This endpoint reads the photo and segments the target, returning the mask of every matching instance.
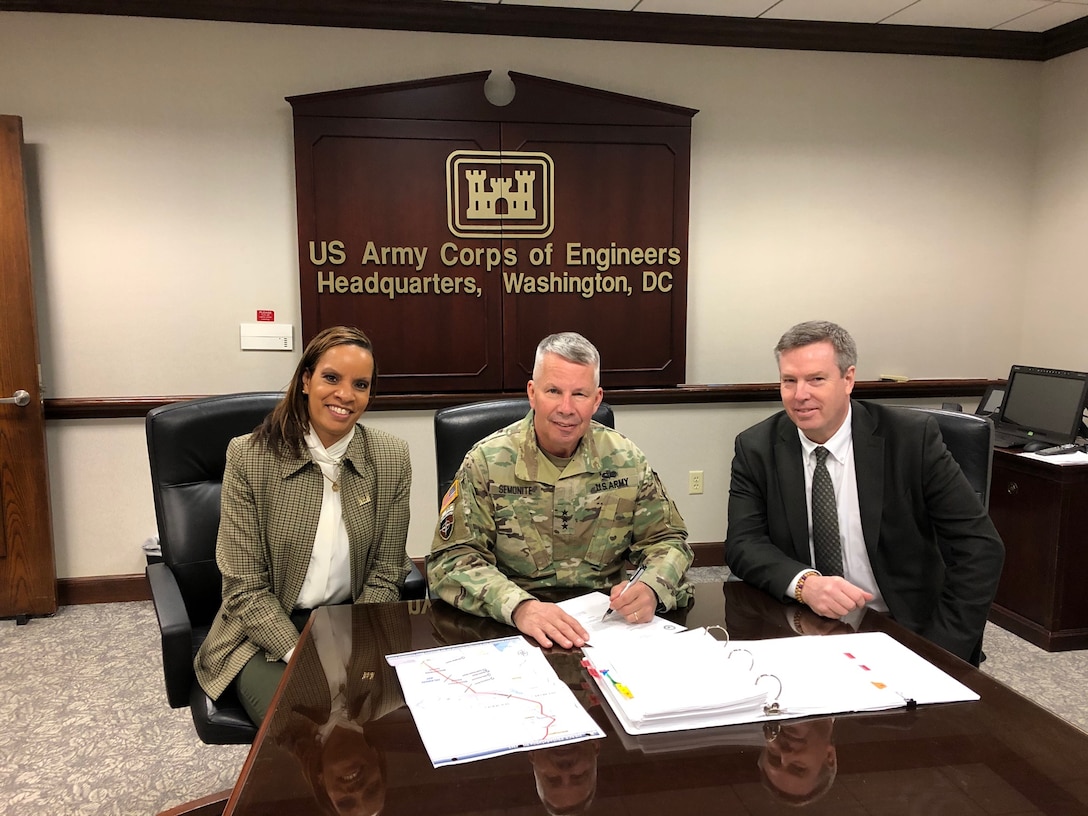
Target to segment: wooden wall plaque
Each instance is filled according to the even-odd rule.
[[[625,388],[670,386],[685,382],[688,206],[692,110],[512,72],[516,95],[506,106],[491,105],[483,90],[489,71],[411,82],[290,97],[294,120],[303,342],[327,326],[344,322],[362,327],[374,340],[381,373],[379,391],[386,393],[520,391],[530,376],[536,342],[553,331],[574,330],[585,334],[602,352],[602,385]]]

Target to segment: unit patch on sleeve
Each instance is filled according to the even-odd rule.
[[[441,505],[439,527],[439,534],[444,541],[448,541],[451,535],[454,525],[454,513],[455,509],[454,504],[459,494],[459,482],[455,479],[448,490],[444,497]]]
[[[454,479],[442,500],[440,512],[444,512],[449,505],[455,501],[459,494],[459,483],[457,479]]]

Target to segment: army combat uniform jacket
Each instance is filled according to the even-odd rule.
[[[429,586],[443,599],[467,612],[512,623],[513,610],[535,590],[553,587],[582,587],[607,591],[625,578],[624,561],[647,565],[642,581],[653,589],[666,610],[687,604],[691,592],[683,577],[693,558],[684,522],[641,450],[621,434],[594,421],[561,474],[537,445],[532,410],[525,418],[480,441],[468,454],[443,501],[428,566]]]

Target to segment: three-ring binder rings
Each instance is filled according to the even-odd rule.
[[[637,642],[618,642],[586,647],[584,664],[625,731],[634,735],[829,714],[885,710],[922,704],[978,700],[977,694],[884,633],[879,632],[730,642],[717,639],[705,628],[664,635]]]

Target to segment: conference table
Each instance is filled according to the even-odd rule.
[[[794,811],[799,804],[815,814],[1088,814],[1088,735],[981,672],[874,612],[865,613],[858,630],[886,632],[979,694],[981,700],[875,713],[781,721],[773,725],[741,725],[632,737],[620,728],[582,667],[579,651],[546,650],[547,660],[606,733],[607,738],[438,768],[432,767],[385,654],[515,635],[516,631],[498,622],[467,615],[438,600],[332,607],[314,611],[233,791],[170,813],[224,813],[234,816],[336,814],[535,814],[546,813],[639,814],[704,813],[761,814]],[[734,639],[806,636],[842,631],[843,623],[821,619],[802,606],[780,603],[742,583],[698,584],[690,607],[664,616],[687,627],[724,626]],[[335,717],[326,671],[330,653],[315,646],[315,628],[351,639]],[[683,669],[677,667],[677,690],[682,695]]]

